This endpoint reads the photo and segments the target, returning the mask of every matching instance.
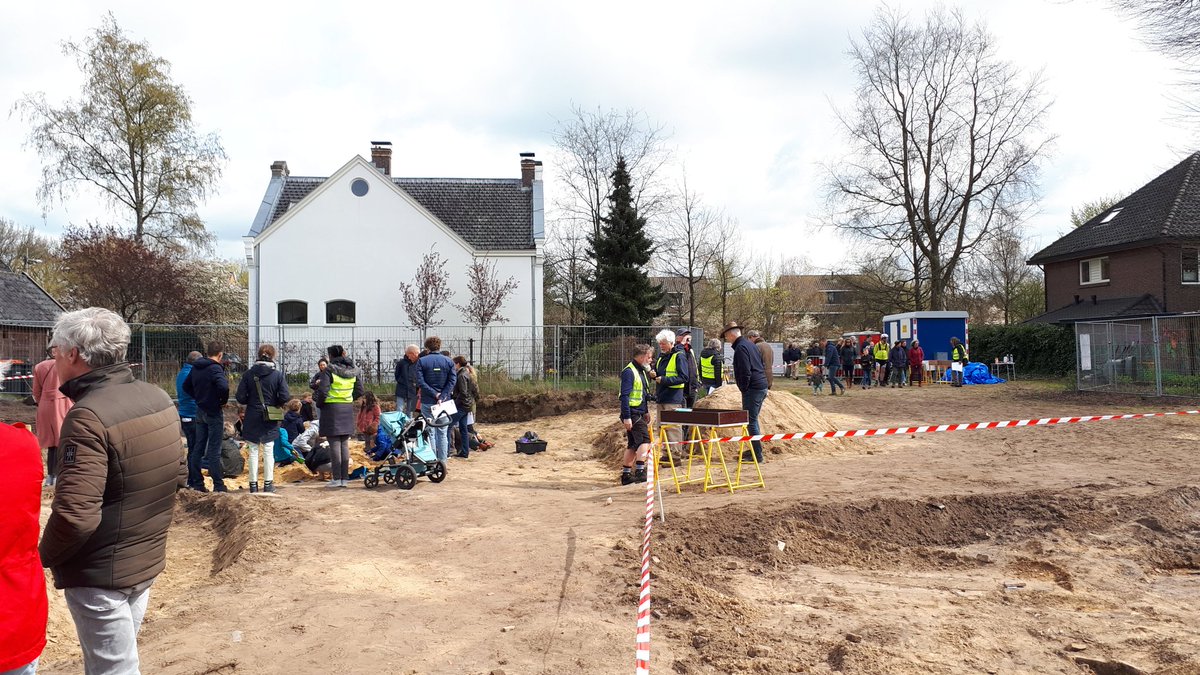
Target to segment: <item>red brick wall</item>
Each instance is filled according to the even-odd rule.
[[[1134,297],[1149,293],[1158,298],[1168,312],[1200,311],[1200,284],[1181,284],[1181,247],[1162,245],[1109,254],[1109,282],[1081,286],[1079,279],[1079,263],[1083,258],[1064,262],[1052,263],[1045,266],[1048,312],[1073,304],[1075,295],[1079,295],[1084,302],[1090,302],[1093,294],[1099,299]],[[1166,273],[1164,298],[1164,268]]]

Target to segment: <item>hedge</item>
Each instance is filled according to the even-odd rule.
[[[1074,373],[1076,368],[1075,349],[1075,337],[1073,328],[1046,324],[1017,324],[1013,325],[995,325],[971,326],[969,334],[970,360],[991,364],[995,359],[1011,354],[1020,373],[1025,374],[1061,377]]]

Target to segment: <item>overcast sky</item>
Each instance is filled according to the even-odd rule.
[[[393,141],[393,174],[403,176],[518,177],[518,152],[533,151],[544,161],[550,201],[556,193],[552,131],[574,102],[587,107],[640,109],[672,130],[677,161],[687,167],[691,187],[741,220],[748,244],[760,255],[805,255],[820,268],[838,267],[849,248],[838,233],[820,229],[822,164],[845,152],[832,109],[851,103],[853,83],[845,50],[876,9],[871,3],[789,2],[635,2],[584,3],[528,2],[382,3],[315,3],[109,3],[120,25],[173,64],[173,76],[190,92],[197,129],[219,132],[230,159],[216,195],[200,210],[224,257],[238,257],[276,159],[286,160],[293,175],[329,175],[357,153],[369,157],[369,140]],[[1043,69],[1054,104],[1046,123],[1058,140],[1043,172],[1041,211],[1029,222],[1029,235],[1041,247],[1065,231],[1070,209],[1089,199],[1135,189],[1197,148],[1187,145],[1196,135],[1172,122],[1173,63],[1143,48],[1132,29],[1098,0],[963,2],[967,16],[984,20],[996,37],[1001,54],[1028,71]],[[59,52],[62,40],[84,38],[106,11],[90,1],[10,3],[0,23],[0,93],[6,109],[24,92],[44,91],[53,103],[77,95],[81,79],[74,63]],[[41,159],[24,145],[29,126],[16,114],[0,115],[0,216],[41,226],[43,210],[35,198]],[[66,224],[126,218],[105,208],[96,193],[82,191],[45,212],[48,231],[58,234]],[[918,16],[933,2],[896,3]]]

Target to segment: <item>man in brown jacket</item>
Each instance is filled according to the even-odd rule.
[[[76,402],[62,424],[60,440],[60,472],[49,518],[39,547],[42,564],[51,569],[56,587],[63,590],[82,648],[85,673],[139,673],[136,638],[146,609],[150,587],[165,565],[165,548],[177,487],[183,487],[184,461],[179,418],[168,395],[159,387],[135,380],[125,358],[130,338],[130,329],[116,313],[97,307],[63,314],[56,323],[52,340],[62,392]]]
[[[765,341],[757,330],[751,330],[746,333],[746,337],[753,342],[760,355],[763,365],[769,389],[773,388],[773,371],[774,353],[770,344]]]

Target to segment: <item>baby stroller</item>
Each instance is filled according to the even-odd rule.
[[[376,445],[368,457],[372,460],[379,463],[364,476],[364,487],[369,488],[377,487],[381,480],[386,484],[394,484],[403,490],[413,489],[418,477],[427,476],[431,482],[440,483],[446,478],[446,468],[444,463],[438,460],[430,442],[429,422],[418,413],[413,419],[399,411],[381,413]]]

